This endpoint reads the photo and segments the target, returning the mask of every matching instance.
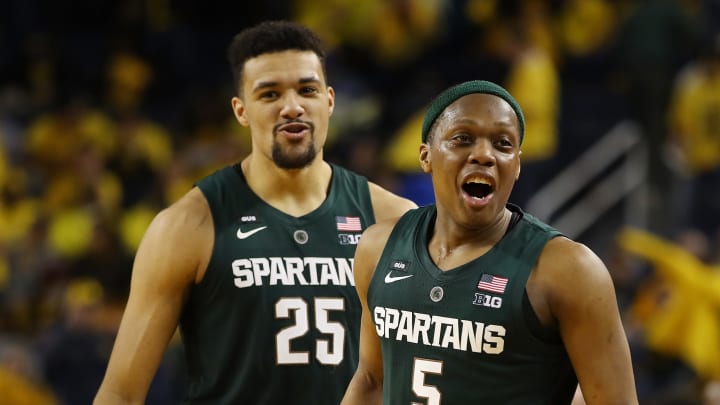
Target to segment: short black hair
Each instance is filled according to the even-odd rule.
[[[263,54],[290,50],[311,51],[317,55],[320,61],[324,76],[326,76],[325,65],[325,51],[322,41],[316,33],[303,25],[289,21],[277,20],[279,21],[265,21],[242,31],[235,36],[228,48],[228,59],[231,66],[236,86],[240,93],[244,66],[247,60]]]

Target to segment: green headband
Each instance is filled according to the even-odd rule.
[[[436,97],[429,106],[425,116],[422,128],[422,142],[426,143],[430,129],[440,114],[452,103],[463,96],[475,93],[488,94],[494,95],[503,99],[510,105],[516,114],[519,123],[520,135],[520,143],[522,143],[524,136],[525,123],[523,114],[519,105],[509,92],[502,87],[492,82],[480,80],[475,80],[462,83],[449,88]]]

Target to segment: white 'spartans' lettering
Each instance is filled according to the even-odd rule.
[[[422,345],[449,348],[462,351],[471,351],[476,353],[499,354],[503,352],[506,330],[503,326],[453,318],[382,307],[378,306],[373,309],[373,317],[376,327],[376,332],[381,338],[398,340]]]
[[[354,286],[353,270],[353,258],[300,257],[264,257],[262,258],[250,258],[233,260],[232,265],[235,286],[239,288],[245,288],[253,286],[272,285],[350,285]]]

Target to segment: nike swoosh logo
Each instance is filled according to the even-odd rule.
[[[267,226],[261,226],[263,227],[256,228],[246,232],[243,232],[241,228],[238,229],[237,234],[237,238],[240,239],[245,239],[253,235],[258,232],[263,230],[267,228]]]
[[[384,281],[387,284],[391,283],[405,279],[412,277],[413,277],[413,274],[401,276],[397,276],[393,277],[390,272],[386,274]]]

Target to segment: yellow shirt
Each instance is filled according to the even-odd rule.
[[[19,375],[4,367],[0,367],[0,403],[16,405],[55,405],[57,402],[50,392],[44,388],[36,385]]]
[[[679,142],[682,153],[688,168],[695,173],[711,170],[720,167],[720,70],[714,75],[710,75],[702,65],[695,65],[687,68],[679,75],[671,99],[670,121],[673,132]]]
[[[720,265],[706,265],[695,256],[679,246],[647,232],[638,229],[628,228],[620,232],[617,243],[626,251],[641,257],[654,265],[654,269],[667,287],[668,295],[654,312],[647,319],[645,326],[646,337],[648,346],[660,352],[681,358],[694,368],[700,376],[712,379],[720,378]]]
[[[552,157],[556,153],[558,138],[558,132],[557,127],[559,111],[559,80],[556,67],[549,54],[540,48],[536,47],[527,51],[514,62],[506,80],[506,87],[522,108],[526,123],[524,140],[521,148],[523,161],[529,161],[544,160]]]

